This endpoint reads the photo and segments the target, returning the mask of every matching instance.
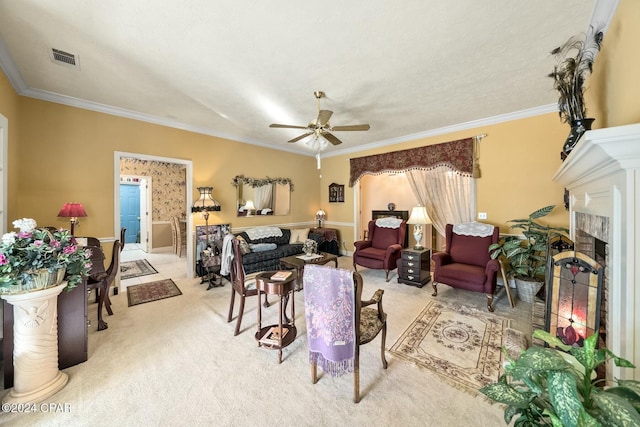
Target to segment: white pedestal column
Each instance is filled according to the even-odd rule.
[[[57,286],[29,293],[1,296],[13,306],[14,320],[14,349],[13,353],[14,375],[14,386],[3,399],[1,403],[36,403],[44,401],[64,387],[69,377],[58,369],[58,349],[57,298],[68,283],[63,282]]]

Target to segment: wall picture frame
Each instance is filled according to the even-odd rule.
[[[329,202],[332,203],[340,202],[344,202],[344,187],[346,186],[335,183],[333,183],[329,185]]]

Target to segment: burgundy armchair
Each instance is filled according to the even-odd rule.
[[[498,260],[491,259],[488,249],[491,244],[499,242],[499,228],[487,224],[475,223],[457,224],[455,231],[452,224],[446,224],[446,251],[432,254],[434,265],[434,279],[432,283],[434,291],[433,296],[437,295],[437,282],[443,283],[453,287],[479,292],[484,292],[487,296],[487,307],[490,312],[494,311],[492,306],[496,285],[496,281],[499,264]],[[469,233],[464,230],[475,229]]]
[[[384,269],[386,273],[386,281],[389,282],[389,272],[397,267],[397,261],[401,256],[401,252],[405,240],[406,228],[406,221],[402,221],[397,228],[378,227],[375,219],[368,222],[368,232],[369,240],[358,241],[354,242],[355,250],[353,256],[353,262],[354,270],[357,271],[357,265],[373,269]]]

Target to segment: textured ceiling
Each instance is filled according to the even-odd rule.
[[[0,64],[20,94],[256,144],[313,155],[315,151],[302,141],[292,144],[286,142],[303,131],[267,127],[273,122],[306,126],[318,113],[314,90],[327,92],[320,106],[333,111],[332,126],[367,123],[372,126],[368,132],[334,132],[345,143],[327,148],[328,155],[392,143],[508,118],[552,111],[557,98],[548,75],[554,64],[548,52],[575,34],[584,33],[605,1],[585,0],[490,1],[460,0],[445,2],[439,0],[367,1],[326,0],[320,3],[289,0],[260,1],[160,0],[111,0],[89,1],[67,0],[0,0]],[[49,58],[52,47],[78,56],[80,69],[56,64]]]

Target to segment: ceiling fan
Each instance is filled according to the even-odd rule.
[[[317,100],[318,106],[318,116],[314,119],[306,126],[302,126],[279,124],[272,124],[268,127],[275,128],[282,128],[303,129],[307,130],[307,132],[287,142],[294,143],[307,137],[313,135],[316,141],[321,136],[334,145],[342,144],[342,141],[329,132],[338,131],[366,131],[370,129],[369,124],[335,126],[331,126],[329,122],[333,112],[329,110],[320,110],[320,99],[325,97],[325,93],[321,91],[315,91],[314,94]]]

